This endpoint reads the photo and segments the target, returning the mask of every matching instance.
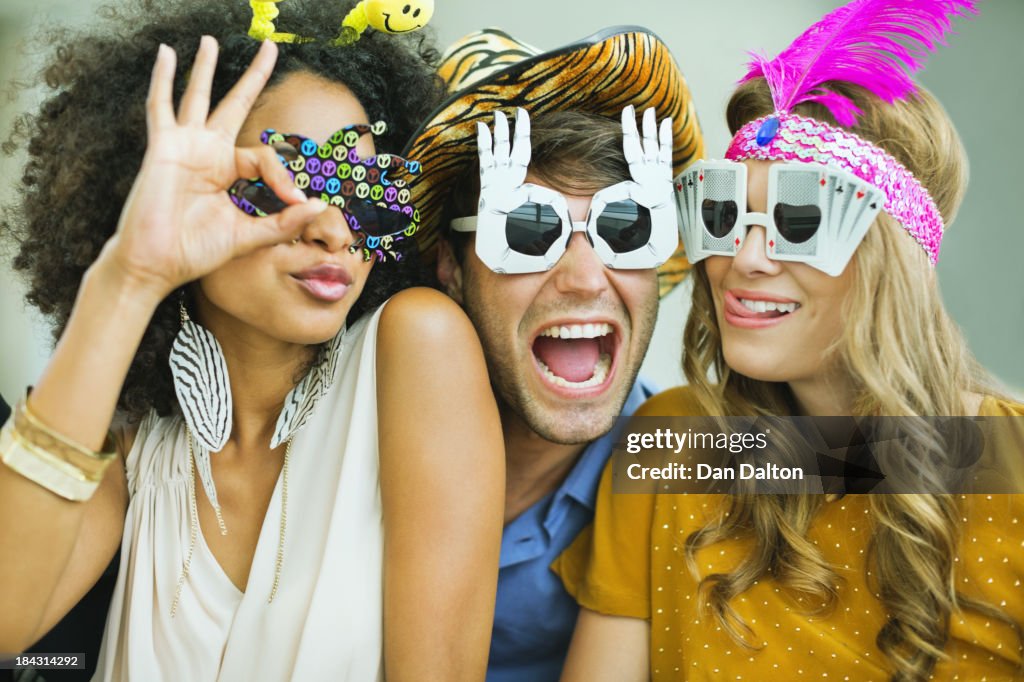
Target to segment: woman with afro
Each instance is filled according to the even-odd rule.
[[[277,23],[305,40],[279,45],[250,39],[247,3],[132,0],[109,9],[88,34],[57,33],[43,78],[50,93],[36,114],[23,119],[9,145],[25,141],[28,154],[16,204],[4,211],[3,232],[19,243],[14,265],[30,281],[29,301],[55,321],[56,350],[30,395],[18,404],[0,437],[0,651],[24,651],[54,626],[93,585],[120,546],[121,562],[95,680],[379,679],[480,679],[486,666],[501,526],[503,478],[500,427],[479,344],[468,320],[444,295],[414,285],[421,277],[413,228],[397,234],[393,250],[372,229],[403,218],[384,203],[317,194],[306,181],[329,164],[338,177],[365,180],[372,199],[417,165],[392,156],[442,94],[423,38],[368,32],[353,46],[330,45],[349,3],[289,1]]]

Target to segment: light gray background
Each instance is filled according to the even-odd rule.
[[[964,330],[975,354],[1000,380],[1017,389],[1024,387],[1024,364],[1017,359],[1024,340],[1024,259],[1024,230],[1021,219],[1020,161],[1024,154],[1021,74],[1024,67],[1024,3],[1019,0],[984,0],[980,17],[959,22],[950,46],[934,54],[920,80],[943,101],[963,137],[971,159],[972,185],[958,220],[946,236],[938,269],[946,306]],[[494,25],[539,48],[554,48],[613,24],[638,24],[654,29],[673,51],[692,88],[711,157],[722,155],[728,140],[722,112],[735,81],[744,71],[745,51],[755,49],[774,55],[810,24],[841,3],[837,0],[632,0],[623,3],[604,0],[518,0],[514,3],[495,3],[476,0],[439,0],[432,24],[442,46],[471,31]],[[0,267],[0,393],[11,400],[39,375],[50,349],[49,332],[22,302],[23,289],[7,268],[6,257]],[[99,3],[93,0],[2,0],[0,7],[0,83],[28,72],[19,44],[34,23],[45,19],[72,22],[87,21]],[[664,386],[680,383],[681,334],[690,294],[684,285],[663,301],[658,325],[644,371]],[[19,159],[0,159],[0,197],[7,197],[19,170]],[[7,131],[13,113],[32,105],[25,97],[16,102],[0,101],[0,130]]]

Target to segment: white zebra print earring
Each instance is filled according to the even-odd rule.
[[[221,534],[226,536],[227,530],[221,511],[211,468],[210,453],[220,451],[226,443],[231,431],[233,405],[226,362],[220,345],[212,333],[190,320],[183,300],[179,305],[181,328],[173,343],[169,359],[175,390],[186,426],[186,436],[189,440],[190,461],[193,456],[205,492],[215,512]],[[194,450],[191,446],[193,438],[197,446]]]
[[[321,354],[316,363],[299,383],[289,392],[276,424],[275,431],[270,447],[273,449],[290,440],[294,434],[300,430],[312,415],[318,402],[327,392],[333,382],[345,342],[346,327],[343,327],[331,341],[321,350]]]
[[[223,448],[229,436],[232,419],[232,401],[226,363],[221,346],[212,333],[191,321],[183,301],[180,305],[181,328],[173,343],[169,359],[175,390],[183,416],[197,444],[209,452],[217,452]]]

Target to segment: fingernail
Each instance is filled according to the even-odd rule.
[[[314,206],[317,213],[322,213],[328,208],[328,204],[318,199],[313,199],[309,201],[311,201]]]
[[[295,187],[292,191],[293,196],[298,200],[304,202],[308,201],[309,197],[301,190]]]

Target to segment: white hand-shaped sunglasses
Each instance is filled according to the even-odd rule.
[[[603,263],[610,268],[641,269],[658,267],[670,257],[678,245],[677,216],[673,202],[671,118],[663,120],[658,130],[654,109],[648,109],[643,116],[643,141],[638,133],[633,106],[628,106],[622,112],[623,150],[632,178],[594,193],[587,221],[572,222],[565,197],[555,190],[525,182],[531,155],[529,116],[525,110],[517,109],[514,141],[510,144],[508,121],[502,111],[495,112],[493,144],[490,130],[483,123],[478,124],[478,139],[481,174],[481,189],[478,216],[452,220],[451,229],[462,232],[477,232],[476,252],[483,263],[495,272],[509,274],[541,272],[551,269],[565,252],[573,232],[584,232]]]

